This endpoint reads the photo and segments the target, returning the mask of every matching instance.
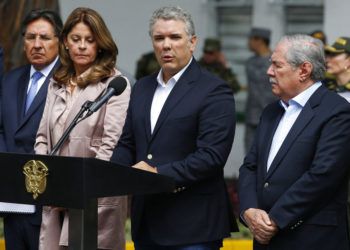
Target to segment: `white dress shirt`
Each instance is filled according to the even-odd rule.
[[[272,162],[289,132],[299,115],[306,103],[315,91],[321,86],[321,82],[317,82],[308,88],[290,100],[289,100],[287,104],[282,101],[280,101],[281,106],[286,110],[280,121],[274,134],[269,154],[267,162],[267,172],[270,167]]]
[[[162,68],[159,72],[157,78],[158,85],[155,92],[153,97],[150,115],[151,125],[151,132],[153,133],[156,123],[163,107],[169,95],[177,82],[192,61],[192,57],[191,59],[187,65],[181,70],[171,78],[170,78],[166,84],[164,81],[162,75]]]
[[[41,77],[38,81],[38,87],[36,93],[38,93],[38,92],[53,68],[56,63],[58,59],[58,56],[53,62],[43,69],[39,71],[43,74],[44,77]],[[28,93],[32,83],[32,78],[33,74],[37,71],[33,66],[31,66],[30,73],[30,78],[29,83],[27,89],[27,95]]]

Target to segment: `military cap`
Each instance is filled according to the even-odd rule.
[[[204,52],[208,52],[219,51],[221,50],[221,43],[219,39],[213,38],[209,38],[205,39],[203,50]]]
[[[320,30],[316,30],[314,31],[309,35],[320,40],[325,44],[326,44],[326,36],[324,32]]]
[[[330,45],[325,46],[325,49],[326,53],[335,53],[333,54],[340,53],[346,53],[350,54],[350,37],[338,37],[335,42],[330,46]]]
[[[270,40],[271,31],[269,29],[265,28],[258,28],[254,27],[256,28],[252,28],[249,34],[249,37],[257,37]]]

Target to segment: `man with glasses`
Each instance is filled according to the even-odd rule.
[[[47,89],[52,73],[58,65],[59,35],[62,28],[62,22],[57,13],[49,10],[32,10],[25,18],[22,25],[23,29],[24,49],[29,64],[15,69],[4,76],[1,86],[0,96],[1,106],[1,118],[2,122],[0,130],[0,151],[5,152],[25,153],[34,154],[34,144],[37,131],[42,115],[45,104]],[[38,249],[38,244],[41,221],[41,207],[24,204],[4,203],[0,202],[0,210],[4,218],[4,230],[6,249],[11,250],[34,250]]]

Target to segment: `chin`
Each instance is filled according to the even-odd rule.
[[[279,97],[280,91],[279,91],[276,89],[272,88],[272,91],[273,95],[277,96],[278,97]]]

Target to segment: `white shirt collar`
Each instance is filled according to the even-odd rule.
[[[46,78],[49,74],[55,65],[58,60],[58,55],[53,62],[52,62],[47,66],[41,70],[40,71],[45,77]],[[30,72],[30,79],[37,70],[32,66],[34,65],[31,65]]]
[[[191,58],[187,65],[183,68],[177,73],[172,77],[170,78],[168,82],[174,82],[174,84],[176,83],[188,67],[192,61],[193,59],[193,57],[191,57]],[[162,72],[163,70],[161,69],[158,74],[157,76],[157,80],[158,84],[159,84],[164,87],[166,86],[166,83],[164,81],[162,76]]]
[[[305,106],[306,103],[310,98],[315,91],[322,85],[321,82],[316,82],[293,98],[288,101],[288,104],[291,105],[295,104],[301,107],[301,108]],[[281,100],[280,103],[285,110],[288,106],[288,105]]]

